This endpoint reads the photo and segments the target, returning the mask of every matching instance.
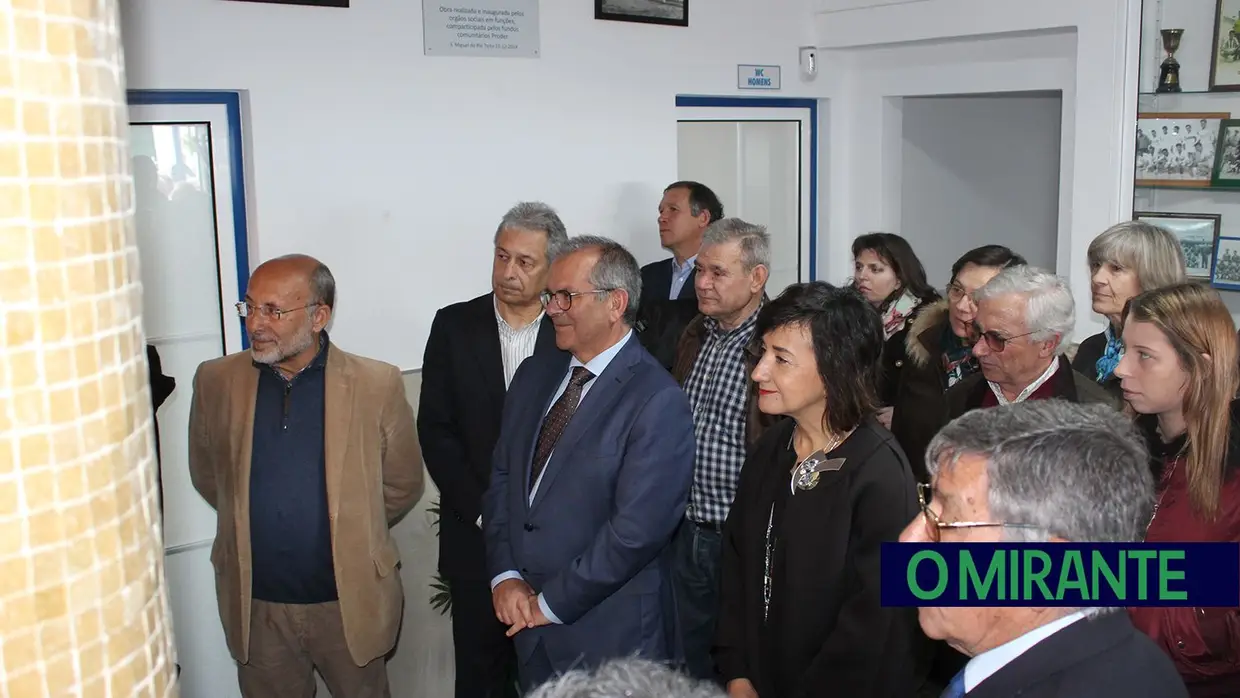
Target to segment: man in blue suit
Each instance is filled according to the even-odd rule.
[[[673,657],[675,632],[666,547],[685,510],[693,471],[695,444],[690,402],[666,370],[643,348],[632,330],[641,284],[640,269],[630,252],[605,237],[573,237],[552,265],[543,302],[554,325],[559,352],[533,356],[521,365],[508,390],[489,486],[483,498],[483,519],[494,606],[499,621],[508,624],[517,650],[521,682],[527,691],[568,668],[594,667],[609,659],[637,654],[656,661]]]

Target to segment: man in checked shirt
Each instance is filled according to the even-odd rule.
[[[700,314],[686,327],[677,347],[673,375],[686,391],[693,409],[697,450],[693,482],[685,519],[672,542],[673,565],[672,582],[676,597],[677,618],[689,673],[698,678],[718,680],[710,652],[718,610],[721,531],[733,499],[748,447],[767,423],[756,407],[756,392],[749,376],[751,365],[748,352],[769,273],[770,242],[765,227],[734,218],[723,218],[708,226],[696,262],[695,286]]]

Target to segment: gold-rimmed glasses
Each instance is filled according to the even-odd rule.
[[[1042,527],[1030,524],[990,522],[943,522],[935,512],[928,506],[932,495],[931,485],[927,483],[918,483],[918,493],[919,501],[926,527],[927,534],[932,541],[936,543],[941,542],[941,530],[946,529],[1001,528],[1014,528],[1032,530],[1041,530]]]
[[[235,306],[239,317],[246,318],[252,315],[264,318],[265,319],[278,321],[287,315],[300,310],[317,307],[321,303],[312,303],[300,307],[287,309],[281,309],[268,306],[258,306],[244,302],[237,302]]]

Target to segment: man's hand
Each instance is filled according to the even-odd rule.
[[[550,624],[550,620],[543,613],[536,594],[533,594],[528,597],[528,611],[530,618],[526,623],[513,623],[506,633],[507,637],[512,637],[523,629],[537,627]]]
[[[529,599],[536,599],[533,589],[522,579],[506,579],[496,586],[492,595],[494,609],[498,620],[506,625],[514,626],[518,624],[524,626],[531,622],[532,618],[529,611],[530,606]]]
[[[748,679],[741,678],[729,681],[727,685],[727,692],[728,698],[760,698],[754,686]]]

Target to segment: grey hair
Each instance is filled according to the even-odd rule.
[[[1146,444],[1130,418],[1107,405],[1071,403],[1060,399],[1026,401],[1004,406],[970,411],[950,422],[930,441],[925,458],[928,471],[934,479],[942,468],[952,468],[963,454],[985,458],[991,521],[1032,526],[1038,530],[1004,528],[1005,540],[1036,541],[1055,536],[1074,542],[1142,542],[1154,508],[1155,493]]]
[[[1067,350],[1075,322],[1075,303],[1066,280],[1046,270],[1026,265],[1018,265],[1004,269],[974,293],[976,302],[1014,294],[1024,296],[1026,300],[1025,327],[1033,341],[1043,341],[1058,337],[1056,353],[1061,354]]]
[[[1087,256],[1091,268],[1107,263],[1134,271],[1141,292],[1186,282],[1186,262],[1180,242],[1176,236],[1162,227],[1144,221],[1134,220],[1118,223],[1097,236],[1089,245]]]
[[[741,259],[744,270],[748,272],[760,265],[770,268],[770,237],[765,226],[750,223],[736,217],[728,217],[711,223],[704,232],[702,246],[721,244],[736,241],[741,249]]]
[[[659,663],[637,658],[609,660],[593,671],[572,670],[538,687],[528,698],[727,698],[719,687],[711,683],[695,679]]]
[[[327,265],[315,258],[305,254],[297,253],[292,253],[273,258],[268,262],[299,262],[313,265],[309,275],[310,297],[309,302],[323,305],[334,310],[334,304],[336,292],[336,283],[333,275]]]
[[[520,230],[545,233],[547,239],[547,262],[553,261],[560,252],[568,238],[566,227],[556,211],[550,206],[542,202],[520,202],[506,212],[496,230],[494,237],[494,244],[498,244],[500,234],[506,229]]]
[[[606,237],[589,235],[580,235],[567,239],[559,251],[558,257],[584,250],[598,250],[599,257],[589,276],[589,281],[596,289],[624,290],[627,294],[627,304],[623,317],[624,323],[630,327],[635,325],[642,286],[641,271],[635,257],[622,245]]]

